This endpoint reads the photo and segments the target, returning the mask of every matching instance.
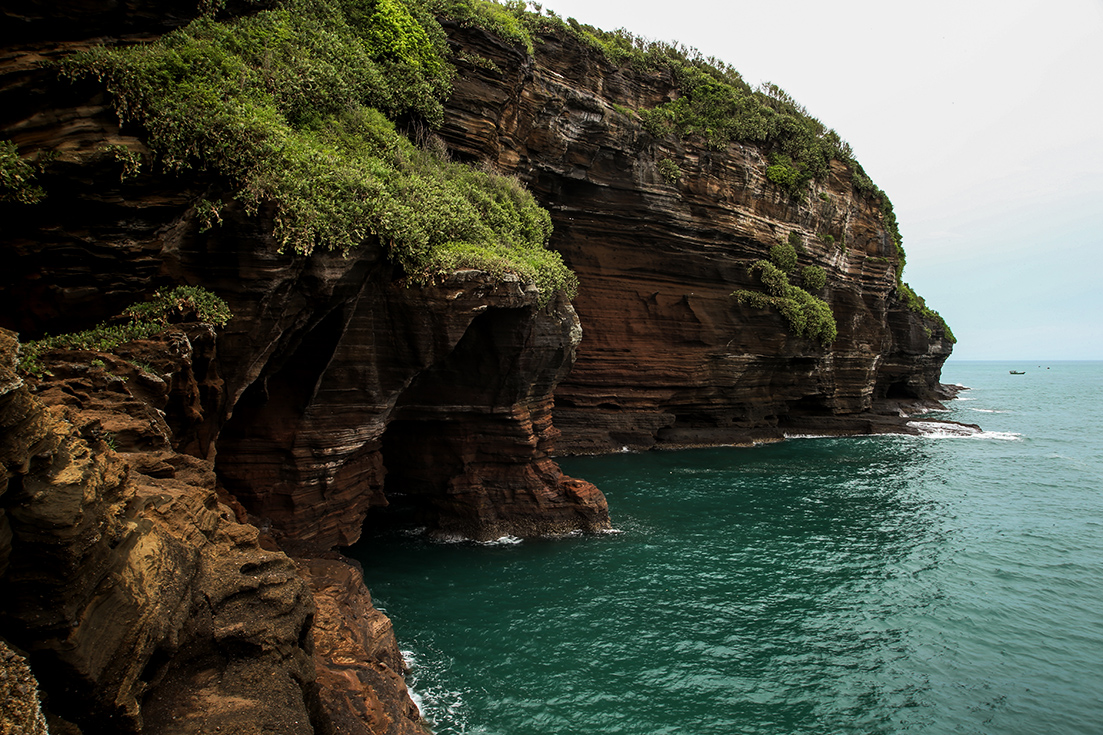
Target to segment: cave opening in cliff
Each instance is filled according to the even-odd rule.
[[[913,389],[909,386],[907,382],[900,381],[891,383],[888,386],[885,394],[887,399],[914,399],[918,397]]]
[[[364,525],[366,534],[398,527],[426,527],[435,531],[445,522],[478,515],[478,508],[468,507],[465,491],[474,475],[503,458],[490,456],[487,449],[511,446],[510,409],[532,387],[525,367],[519,364],[526,347],[532,316],[530,308],[499,308],[486,311],[474,319],[451,353],[417,375],[399,397],[381,440],[381,451],[386,474],[383,490],[388,506],[371,510]]]
[[[302,336],[297,347],[282,361],[272,361],[242,394],[219,437],[216,471],[223,485],[239,499],[250,512],[264,516],[267,512],[257,504],[262,496],[267,503],[281,503],[280,499],[268,496],[271,488],[282,479],[287,469],[280,460],[293,451],[296,435],[304,414],[344,332],[347,316],[341,309],[330,313]]]

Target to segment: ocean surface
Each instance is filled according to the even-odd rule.
[[[795,438],[773,445],[563,459],[564,472],[596,483],[608,498],[617,533],[538,541],[503,539],[493,544],[436,543],[397,533],[366,539],[354,548],[377,604],[390,615],[412,671],[414,695],[437,734],[478,733],[494,735],[629,734],[959,733],[1069,735],[1103,732],[1103,362],[949,362],[942,381],[970,386],[945,412],[924,415],[922,421],[952,420],[981,425],[982,432],[962,435],[927,424],[928,435],[857,438]]]

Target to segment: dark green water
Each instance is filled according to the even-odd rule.
[[[440,544],[400,535],[367,539],[354,549],[378,605],[389,613],[413,667],[413,687],[437,733],[513,735],[572,733],[686,734],[772,733],[1101,733],[1103,725],[1103,363],[1002,364],[949,363],[942,379],[973,387],[947,413],[928,416],[982,424],[984,434],[952,438],[932,427],[933,436],[792,440],[769,446],[567,459],[563,470],[596,483],[607,494],[617,534],[546,541]]]

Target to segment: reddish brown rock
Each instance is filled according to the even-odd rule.
[[[348,559],[333,554],[327,558],[297,559],[300,571],[313,590],[316,612],[313,628],[314,654],[321,701],[330,718],[334,732],[340,735],[424,735],[425,728],[418,709],[409,696],[405,683],[406,666],[399,650],[390,619],[373,607],[370,595],[364,586],[360,570]]]
[[[669,76],[614,67],[597,51],[562,33],[546,34],[536,45],[535,58],[478,29],[450,27],[453,44],[469,54],[459,59],[461,74],[449,104],[443,137],[459,157],[487,162],[524,180],[552,213],[556,231],[552,242],[579,276],[581,286],[575,304],[585,334],[574,369],[556,391],[555,423],[564,434],[559,450],[577,452],[748,441],[800,430],[805,417],[838,417],[837,430],[849,432],[864,424],[849,419],[878,410],[878,398],[935,399],[940,368],[952,347],[942,333],[896,300],[895,251],[874,201],[854,192],[848,171],[836,161],[827,181],[816,183],[805,201],[798,202],[767,180],[765,152],[752,145],[733,144],[716,151],[702,141],[652,137],[625,108],[648,108],[672,98]],[[747,267],[795,231],[805,241],[799,264],[821,265],[829,279],[822,293],[838,319],[839,337],[829,348],[790,333],[778,312],[737,305],[729,294],[738,288],[761,289]],[[658,171],[661,160],[675,162],[682,176],[673,184]],[[493,65],[469,63],[472,55],[493,61]],[[846,247],[824,243],[824,233]]]

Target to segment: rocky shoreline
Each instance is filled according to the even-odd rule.
[[[841,435],[917,431],[905,415],[951,397],[937,379],[953,344],[938,325],[900,300],[895,248],[876,202],[856,191],[841,163],[801,201],[769,182],[767,153],[756,146],[653,134],[634,111],[672,99],[671,75],[618,66],[568,33],[546,31],[532,56],[519,45],[469,25],[445,23],[459,71],[442,126],[430,141],[454,157],[520,179],[552,214],[554,247],[580,279],[578,296],[545,299],[520,278],[464,268],[413,286],[374,236],[352,255],[284,253],[273,237],[274,207],[250,211],[210,172],[170,173],[148,165],[124,180],[110,149],[151,157],[141,130],[119,122],[103,87],[90,79],[70,84],[43,63],[93,44],[146,41],[195,17],[194,4],[104,9],[63,2],[44,13],[4,10],[26,33],[0,36],[0,135],[24,155],[50,158],[41,203],[0,202],[0,254],[0,600],[0,692],[12,693],[5,717],[36,733],[44,711],[51,733],[426,733],[405,686],[403,662],[389,620],[373,607],[359,567],[336,551],[357,541],[365,525],[416,521],[438,535],[485,539],[599,532],[611,526],[601,489],[561,473],[555,456],[779,441],[789,434]],[[226,301],[234,316],[221,330],[190,316],[157,335],[108,350],[53,350],[38,378],[17,370],[19,342],[115,320],[125,307],[179,284],[204,287]],[[831,346],[791,332],[778,310],[736,302],[731,292],[761,287],[749,266],[777,243],[800,240],[802,261],[826,272],[820,297],[838,319],[838,339]],[[219,228],[201,226],[199,204],[224,199]],[[230,2],[223,16],[258,9]]]

